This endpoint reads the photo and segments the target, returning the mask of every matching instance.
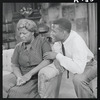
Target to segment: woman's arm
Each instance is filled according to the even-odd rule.
[[[23,80],[24,78],[27,82],[32,76],[32,75],[36,74],[40,69],[50,64],[50,60],[48,60],[44,59],[41,63],[30,71],[26,74],[23,76]],[[43,54],[46,52],[51,51],[51,49],[50,45],[45,38],[41,38],[44,40],[40,42],[43,42],[41,48]]]
[[[16,76],[18,79],[18,77],[22,77],[21,71],[20,70],[18,66],[19,65],[13,64],[12,63],[13,72]]]
[[[29,78],[33,77],[31,76],[37,73],[40,69],[50,64],[50,60],[43,60],[40,64],[27,73],[23,76],[23,78],[24,82],[22,83],[24,83],[29,80],[31,79]]]
[[[44,59],[39,65],[32,69],[29,73],[32,75],[34,75],[36,73],[42,68],[50,64],[50,60],[48,60]]]
[[[27,73],[20,78],[22,79],[19,79],[18,83],[17,81],[17,85],[21,85],[25,83],[29,80],[31,79],[29,78],[33,77],[31,76],[37,73],[40,69],[50,64],[50,60],[43,60],[40,64]]]
[[[24,80],[20,70],[18,65],[16,64],[12,64],[13,72],[17,78],[17,83],[15,84],[19,86],[20,85],[21,85],[27,81],[25,80]]]

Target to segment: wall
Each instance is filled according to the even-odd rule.
[[[25,6],[30,6],[34,9],[36,9],[36,5],[33,4],[35,3],[3,3],[3,17],[2,15],[3,19],[3,46],[5,49],[9,48],[10,45],[10,48],[14,48],[15,46],[20,40],[21,39],[17,38],[16,33],[16,25],[17,21],[16,22],[13,20],[12,19],[14,15],[15,15],[17,19],[18,20],[19,20],[19,16],[18,15],[22,16],[19,14],[20,9],[24,6],[27,7]],[[9,38],[15,38],[18,40],[16,41],[10,42],[8,43]],[[6,24],[6,23],[10,22],[12,23],[10,24]],[[4,42],[5,41],[7,42]]]
[[[88,5],[88,9],[89,23],[89,27],[90,25],[89,30],[89,36],[90,38],[89,39],[89,44],[90,42],[89,47],[95,55],[96,53],[97,55],[97,3],[89,3]]]
[[[57,6],[50,7],[46,5],[49,5],[47,4],[43,5],[43,6],[46,10],[47,13],[45,14],[44,12],[43,15],[44,19],[48,25],[50,25],[50,21],[52,21],[59,18],[63,17],[70,20],[72,23],[72,29],[78,32],[82,37],[85,41],[87,45],[89,45],[88,42],[88,27],[87,12],[87,4],[85,3],[78,3],[80,4],[74,3],[62,3]]]
[[[97,17],[96,19],[97,13],[97,9],[95,4],[79,3],[60,3],[60,5],[58,6],[53,7],[49,7],[49,3],[47,3],[42,6],[44,7],[46,11],[46,16],[44,12],[42,17],[44,17],[44,19],[48,26],[49,24],[50,26],[50,21],[54,21],[52,20],[63,17],[69,19],[72,23],[72,29],[78,32],[82,38],[83,38],[87,45],[94,54],[97,54],[97,29],[96,30],[97,26],[97,19],[96,21]],[[92,15],[91,13],[90,16],[89,17],[89,12],[90,14],[92,11]],[[96,24],[92,25],[92,23],[93,22]],[[91,20],[90,18],[91,15]]]
[[[87,45],[88,45],[92,52],[96,54],[97,52],[97,31],[96,27],[97,28],[96,24],[97,20],[93,20],[96,19],[97,14],[96,13],[97,9],[95,4],[92,4],[92,7],[91,4],[83,3],[41,3],[42,5],[42,10],[40,12],[42,16],[40,22],[45,22],[49,27],[52,21],[59,18],[64,17],[68,19],[72,22],[72,29],[78,32],[82,37],[85,41]],[[14,11],[14,3],[4,3],[3,6],[3,20],[8,19],[6,20],[10,21],[12,20],[12,16]],[[16,6],[17,10],[21,7],[23,6],[21,4],[17,4]],[[96,23],[93,28],[92,22]],[[33,2],[30,4],[34,6],[32,7],[35,7]],[[90,16],[95,17],[90,19]],[[92,14],[89,16],[90,11]],[[27,3],[26,4],[27,6]],[[90,31],[91,30],[93,31]]]
[[[13,9],[13,3],[3,3],[3,23],[6,19],[8,21],[12,21],[13,11],[14,7]]]
[[[45,22],[49,27],[52,21],[61,17],[62,17],[61,6],[61,4],[59,3],[44,3],[43,2],[42,7],[41,13],[42,17],[40,21],[40,23],[43,22]]]

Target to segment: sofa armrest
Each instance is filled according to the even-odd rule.
[[[3,71],[3,76],[7,75],[13,72],[7,71]]]
[[[58,96],[59,95],[59,91],[61,80],[62,76],[61,78],[62,74],[59,74],[59,71],[53,67],[49,65],[49,66],[43,68],[39,71],[38,78],[38,91],[42,99],[43,98],[54,98]]]
[[[12,65],[11,60],[12,55],[14,51],[14,49],[6,49],[8,50],[3,50],[3,55],[2,53],[3,61],[3,71],[13,72],[11,71],[13,71],[11,65]]]

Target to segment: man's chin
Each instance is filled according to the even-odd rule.
[[[53,44],[57,41],[53,41],[51,43]]]

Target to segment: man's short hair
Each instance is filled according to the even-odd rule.
[[[69,33],[70,33],[71,29],[72,26],[70,21],[64,18],[60,18],[60,19],[55,20],[54,19],[53,24],[55,24],[59,25],[59,27],[65,30]]]

